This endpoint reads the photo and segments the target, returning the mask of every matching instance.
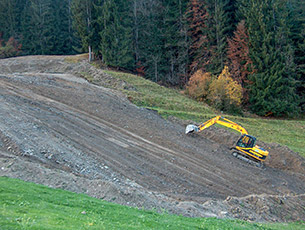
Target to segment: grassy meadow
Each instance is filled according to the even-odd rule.
[[[234,230],[260,229],[263,230],[289,229],[293,230],[304,229],[305,224],[301,222],[295,223],[271,224],[251,223],[238,220],[234,220],[210,218],[189,218],[181,216],[173,215],[146,210],[114,204],[90,197],[86,195],[74,193],[58,189],[52,189],[44,186],[5,177],[0,177],[0,230],[20,230],[24,229],[33,230],[73,230],[96,229],[100,230],[121,229],[137,229],[141,230],[150,229],[171,229],[175,230],[179,229],[191,229]]]

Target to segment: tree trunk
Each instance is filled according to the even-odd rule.
[[[88,47],[89,51],[89,62],[93,61],[92,60],[92,51],[91,46]]]

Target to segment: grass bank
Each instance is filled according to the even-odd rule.
[[[198,102],[190,98],[176,90],[167,88],[135,75],[111,71],[106,71],[107,73],[116,78],[118,78],[127,82],[135,88],[135,90],[122,90],[134,104],[158,111],[160,115],[165,117],[170,116],[175,116],[182,119],[191,120],[198,122],[202,122],[216,115],[218,113],[202,102]],[[261,140],[269,143],[273,142],[288,146],[290,148],[294,151],[305,157],[305,120],[290,120],[268,119],[223,115],[226,117],[244,126],[249,133]]]
[[[225,220],[213,218],[189,218],[166,214],[159,214],[153,211],[146,211],[134,208],[119,205],[107,202],[81,194],[77,194],[62,190],[48,188],[48,187],[5,177],[0,177],[0,225],[2,230],[17,229],[25,229],[38,230],[49,229],[56,230],[63,229],[67,230],[71,229],[75,230],[80,229],[145,229],[232,229],[270,229],[304,229],[304,223],[274,224],[249,223],[244,221],[236,220]]]

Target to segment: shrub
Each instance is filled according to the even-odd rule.
[[[204,100],[217,109],[236,113],[240,111],[240,107],[242,100],[243,95],[243,91],[242,87],[238,82],[233,80],[227,66],[225,66],[221,74],[217,77],[212,76],[211,73],[205,73],[201,70],[199,70],[194,74],[191,77],[186,88],[186,93],[197,100],[202,101]]]
[[[203,71],[201,70],[199,70],[195,72],[191,77],[186,88],[186,93],[192,97],[193,98],[201,101],[206,99],[208,95],[209,91],[209,85],[211,84],[213,76],[212,78],[211,73],[203,73]]]
[[[242,86],[236,81],[234,81],[231,77],[227,66],[225,66],[222,72],[218,77],[218,78],[212,81],[209,88],[209,93],[207,97],[208,101],[215,107],[218,109],[228,111],[234,111],[238,110],[239,106],[241,105],[243,92]]]
[[[0,38],[0,58],[5,58],[17,56],[21,51],[21,44],[18,44],[18,43],[12,36],[6,43]],[[5,43],[6,44],[4,46],[3,43]]]

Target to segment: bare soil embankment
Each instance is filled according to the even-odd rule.
[[[131,104],[120,92],[102,87],[114,85],[118,88],[131,87],[126,83],[110,77],[101,70],[95,68],[84,61],[80,63],[67,63],[65,57],[47,56],[33,56],[0,60],[0,175],[18,178],[89,195],[122,204],[146,208],[155,208],[189,216],[211,216],[246,219],[254,221],[278,221],[305,220],[305,201],[304,196],[305,186],[304,159],[286,148],[276,145],[269,145],[271,152],[267,167],[263,170],[245,163],[231,156],[227,148],[219,143],[228,143],[235,137],[219,129],[212,129],[204,135],[184,135],[184,126],[181,121],[165,120],[153,112]],[[100,86],[90,84],[78,76],[89,73]]]

